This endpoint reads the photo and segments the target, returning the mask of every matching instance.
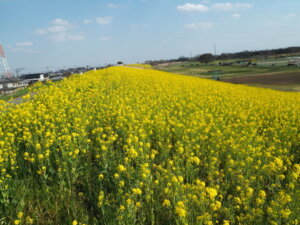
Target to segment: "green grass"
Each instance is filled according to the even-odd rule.
[[[0,100],[8,101],[19,97],[24,95],[28,93],[29,92],[29,88],[27,87],[22,89],[16,90],[18,91],[12,94],[8,94],[6,95],[4,94],[0,95]]]
[[[43,82],[38,82],[30,86],[26,86],[28,87],[18,89],[15,93],[9,94],[0,94],[0,100],[6,101],[10,101],[20,97],[27,94],[31,92],[33,92],[39,89],[40,87],[45,86],[49,86],[54,83],[59,82],[60,82],[59,79],[58,81],[54,81],[42,83]]]

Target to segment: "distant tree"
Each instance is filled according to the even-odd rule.
[[[222,60],[230,58],[230,55],[225,53],[223,53],[217,57],[218,60]]]
[[[122,65],[124,63],[122,61],[118,61],[117,63],[118,65]]]
[[[203,54],[197,57],[197,60],[202,63],[208,64],[210,62],[215,60],[215,56],[214,56],[210,53],[206,53],[204,54]]]
[[[179,62],[183,62],[188,61],[188,58],[184,56],[181,56],[175,61]]]

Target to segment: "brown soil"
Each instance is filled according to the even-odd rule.
[[[279,85],[285,85],[300,84],[300,72],[295,72],[291,73],[276,73],[270,74],[252,75],[244,76],[229,78],[221,79],[221,81],[237,84],[258,84]]]

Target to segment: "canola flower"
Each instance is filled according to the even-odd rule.
[[[125,66],[136,68],[149,69],[153,69],[152,65],[146,64],[129,64]]]
[[[212,224],[299,224],[300,206],[299,180],[300,176],[300,132],[300,93],[285,93],[276,91],[229,84],[151,70],[144,70],[122,67],[115,67],[74,76],[59,82],[40,85],[35,96],[25,96],[23,104],[15,105],[0,101],[0,220],[7,224]]]

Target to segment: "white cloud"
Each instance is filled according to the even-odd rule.
[[[47,33],[48,32],[47,29],[36,29],[35,32],[36,34],[43,35]]]
[[[52,26],[47,27],[43,29],[36,29],[35,33],[42,35],[50,33],[55,33],[64,32],[72,28],[73,27],[68,21],[58,18],[56,19],[55,19],[51,22]]]
[[[63,26],[68,26],[71,24],[67,21],[59,18],[57,18],[52,21],[52,22],[54,25]]]
[[[85,37],[83,34],[67,34],[67,40],[83,40]]]
[[[68,28],[64,26],[55,25],[55,26],[48,27],[46,31],[47,32],[52,33],[65,32]]]
[[[32,51],[30,50],[25,48],[17,47],[12,47],[11,49],[10,47],[11,51],[16,52],[22,52],[29,53]]]
[[[99,17],[95,19],[96,23],[103,25],[110,24],[112,22],[113,18],[114,17],[108,16],[106,17]]]
[[[84,35],[82,34],[75,34],[69,33],[74,27],[70,22],[59,18],[55,18],[51,23],[53,25],[42,29],[36,29],[35,32],[40,35],[48,35],[48,38],[52,41],[59,42],[69,40],[82,40],[84,39]]]
[[[187,4],[177,6],[177,10],[179,11],[186,12],[194,12],[192,11],[201,12],[205,12],[209,10],[210,9],[206,6],[202,4],[197,4],[189,3],[185,3]]]
[[[87,19],[83,20],[84,25],[85,24],[88,24],[93,23],[93,20]]]
[[[26,42],[20,42],[16,43],[16,46],[19,47],[29,47],[33,45],[33,43],[28,41]]]
[[[211,6],[211,9],[226,11],[236,10],[243,9],[248,9],[252,7],[252,5],[248,3],[233,3],[228,2],[224,3],[216,3]]]
[[[186,23],[185,28],[190,29],[196,30],[203,29],[209,29],[213,27],[213,23],[209,22],[198,22],[200,23],[195,23],[187,24]]]
[[[14,45],[16,46],[11,46],[9,45],[8,47],[11,51],[16,52],[24,52],[28,53],[32,52],[30,48],[33,44],[32,42],[27,41],[25,42],[19,42]]]
[[[123,6],[119,4],[109,3],[107,5],[108,8],[119,8]]]
[[[235,13],[231,15],[232,18],[236,18],[237,19],[241,17],[242,16],[238,13]]]
[[[69,40],[82,40],[86,37],[82,34],[72,34],[61,32],[62,33],[57,33],[50,35],[49,39],[55,42],[61,42]]]
[[[111,39],[111,37],[104,37],[106,36],[102,37],[98,40],[103,41],[110,41]]]
[[[293,13],[288,13],[290,14],[287,14],[283,17],[288,18],[293,18],[297,17],[297,14]]]
[[[186,3],[183,5],[181,5],[177,6],[177,10],[183,12],[206,12],[210,10],[225,11],[233,11],[237,10],[248,9],[252,7],[252,5],[248,3],[233,3],[229,2],[221,3],[217,3],[213,4],[210,6],[204,5],[210,1],[202,1],[203,4],[200,4]]]

